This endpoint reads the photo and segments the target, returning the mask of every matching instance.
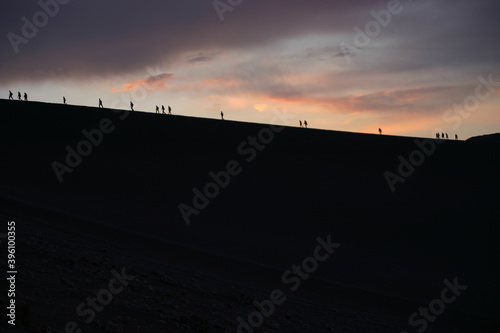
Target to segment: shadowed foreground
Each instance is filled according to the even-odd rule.
[[[419,147],[413,138],[360,134],[287,127],[283,129],[257,124],[60,105],[2,100],[0,104],[0,211],[3,223],[16,220],[17,242],[17,328],[36,331],[62,332],[67,321],[73,321],[85,332],[237,332],[238,320],[261,308],[253,303],[267,300],[274,289],[282,290],[287,301],[277,305],[259,329],[263,332],[413,332],[425,325],[423,320],[411,327],[407,317],[441,296],[446,280],[468,286],[433,319],[426,322],[427,332],[498,332],[499,268],[499,233],[500,144],[483,140],[437,142],[426,140],[428,152]],[[135,278],[88,323],[74,309],[91,296],[95,296],[122,267]],[[306,273],[282,275],[315,253],[319,237],[326,240],[330,234],[332,243],[340,244],[330,256]],[[384,175],[388,171],[398,176],[399,155],[406,160],[413,156],[420,166],[403,168],[409,175],[391,189]],[[89,156],[67,158],[68,151],[79,149]],[[200,195],[209,182],[208,192]]]

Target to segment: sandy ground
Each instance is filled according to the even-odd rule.
[[[383,175],[385,171],[398,172],[398,156],[409,157],[416,148],[415,139],[287,127],[250,162],[236,148],[267,127],[266,125],[134,112],[124,122],[111,110],[40,103],[17,103],[0,100],[0,233],[4,233],[7,221],[16,221],[18,273],[16,287],[18,332],[64,332],[66,323],[74,321],[76,327],[65,331],[88,332],[238,332],[238,317],[248,319],[250,314],[267,311],[253,303],[268,300],[275,289],[283,290],[286,301],[276,306],[255,332],[418,332],[408,321],[411,314],[442,296],[443,280],[456,278],[469,287],[435,319],[430,320],[424,332],[499,332],[500,290],[500,261],[498,189],[500,185],[500,144],[481,142],[425,141],[436,150],[392,193]],[[71,173],[65,174],[64,182],[59,183],[50,164],[65,160],[67,146],[76,147],[82,139],[82,129],[93,129],[104,117],[112,119],[117,128]],[[238,161],[243,169],[187,226],[178,210],[179,203],[193,203],[193,187],[202,188],[210,181],[209,171],[222,171],[230,160]],[[317,237],[329,235],[342,246],[293,292],[282,280],[283,272],[313,254]],[[92,312],[85,302],[96,295],[114,297],[107,305]],[[113,283],[122,270],[134,277],[122,290]],[[1,332],[13,331],[4,321],[0,322]],[[2,246],[1,270],[6,271],[4,256],[6,249]],[[7,287],[4,280],[0,285],[3,295]],[[3,308],[7,298],[0,298]]]
[[[16,331],[27,332],[63,332],[68,321],[75,321],[83,332],[237,332],[238,316],[246,317],[255,310],[254,301],[268,299],[271,290],[284,287],[279,283],[280,272],[270,270],[166,244],[155,243],[155,240],[120,232],[111,233],[107,230],[89,229],[87,234],[73,233],[62,225],[57,225],[52,221],[31,220],[24,217],[16,217],[18,227],[18,302]],[[408,327],[404,308],[411,309],[413,305],[323,284],[311,279],[304,283],[304,287],[294,293],[286,291],[287,300],[274,311],[255,332],[398,332]],[[113,272],[123,270],[133,277],[123,291],[115,295],[110,303],[88,324],[83,321],[89,316],[78,316],[75,308],[89,297],[94,297],[102,289],[106,289]],[[444,329],[443,324],[448,324],[450,318],[443,318],[428,328],[426,332],[460,332],[459,328]],[[237,275],[246,277],[237,281]],[[136,251],[137,246],[143,250]],[[159,250],[152,253],[151,249]]]

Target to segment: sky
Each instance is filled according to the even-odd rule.
[[[402,1],[252,0],[144,0],[140,1],[118,0],[95,1],[71,0],[45,0],[33,1],[3,0],[0,16],[0,31],[3,35],[0,45],[0,98],[8,98],[8,90],[27,92],[30,100],[61,103],[64,95],[69,104],[96,106],[100,97],[106,107],[128,109],[132,100],[136,110],[155,112],[155,105],[171,106],[174,114],[218,119],[221,110],[228,120],[270,123],[276,110],[295,116],[293,126],[303,119],[313,128],[377,134],[380,127],[388,135],[432,137],[439,131],[464,139],[473,136],[500,132],[500,0],[406,0]]]

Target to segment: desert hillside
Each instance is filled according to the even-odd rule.
[[[276,285],[284,271],[312,254],[319,237],[341,244],[328,261],[322,262],[307,283],[324,283],[424,305],[440,294],[445,279],[452,281],[455,277],[469,288],[449,308],[450,313],[464,314],[487,321],[498,315],[500,232],[500,211],[498,190],[500,185],[500,145],[493,142],[467,141],[439,141],[432,139],[361,134],[198,118],[52,104],[0,100],[0,199],[3,216],[15,219],[23,215],[57,221],[56,216],[68,222],[58,223],[57,230],[86,233],[107,230],[98,237],[113,239],[121,232],[139,235],[184,248],[276,271]],[[253,273],[205,262],[204,269],[214,274],[253,284]]]

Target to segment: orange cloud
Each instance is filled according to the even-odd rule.
[[[265,111],[268,105],[266,104],[255,104],[254,107],[254,109],[260,112],[264,111],[264,109]]]
[[[169,74],[164,73],[157,75],[148,77],[148,78],[127,83],[124,84],[120,87],[115,87],[111,88],[111,91],[116,92],[130,91],[135,89],[140,86],[145,86],[146,89],[151,90],[155,90],[165,88],[166,86],[165,82],[170,79],[175,75],[173,74]]]
[[[210,87],[234,87],[240,85],[241,85],[242,81],[238,79],[231,77],[219,77],[217,78],[213,78],[204,80],[203,82]]]

